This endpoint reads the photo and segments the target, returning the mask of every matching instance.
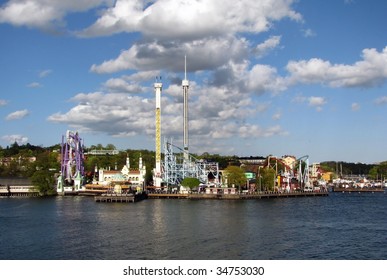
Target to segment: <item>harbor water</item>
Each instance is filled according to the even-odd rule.
[[[226,259],[308,260],[313,259],[322,260],[387,259],[387,193],[331,193],[325,197],[280,198],[243,201],[167,199],[150,199],[134,203],[96,203],[92,197],[8,198],[0,198],[0,259],[21,260],[63,260],[87,260],[166,259],[170,260],[181,259]]]

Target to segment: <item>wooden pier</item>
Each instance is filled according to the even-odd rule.
[[[351,187],[349,188],[335,187],[331,190],[334,192],[351,193],[381,193],[385,192],[385,189],[383,188],[355,188]]]
[[[146,193],[140,193],[138,194],[105,194],[94,196],[95,202],[116,203],[128,203],[132,202],[133,203],[144,199],[148,197]]]
[[[149,199],[190,199],[194,200],[207,199],[230,200],[246,200],[261,199],[274,198],[297,197],[315,197],[328,196],[328,192],[268,192],[261,192],[263,193],[251,194],[207,194],[203,193],[197,194],[179,194],[157,193],[149,193],[148,196]]]

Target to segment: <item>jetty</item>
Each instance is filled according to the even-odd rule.
[[[139,193],[133,194],[134,193],[126,194],[117,194],[111,193],[113,194],[103,194],[95,196],[94,197],[95,202],[116,203],[114,202],[125,203],[132,203],[140,201],[147,198],[148,195],[144,192]]]
[[[265,199],[274,198],[297,197],[315,197],[328,196],[328,192],[324,191],[318,192],[298,192],[266,192],[250,194],[218,194],[196,193],[189,194],[171,193],[148,193],[148,199],[186,199],[197,200],[206,199],[229,200],[244,200]]]
[[[383,188],[378,188],[374,187],[368,188],[361,188],[347,187],[349,188],[341,187],[333,187],[332,191],[334,192],[351,193],[381,193],[385,192],[385,189]]]

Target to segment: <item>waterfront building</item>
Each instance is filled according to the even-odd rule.
[[[317,180],[321,178],[323,173],[322,169],[321,168],[320,163],[313,163],[311,167],[310,173],[311,171],[310,178],[316,180]]]
[[[139,168],[135,169],[130,167],[130,161],[128,156],[126,160],[126,163],[121,170],[113,170],[102,168],[98,169],[98,181],[94,181],[93,184],[103,185],[116,184],[128,184],[132,186],[143,186],[145,181],[146,167],[143,163],[142,157],[140,155],[139,162]]]
[[[30,179],[26,178],[0,178],[0,196],[16,197],[19,196],[39,196],[39,191],[35,189]]]
[[[292,169],[294,169],[297,162],[297,160],[295,156],[287,155],[286,155],[282,157],[282,161],[288,166]]]

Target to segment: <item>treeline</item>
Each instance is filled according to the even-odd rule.
[[[334,172],[339,175],[358,175],[367,176],[374,167],[378,165],[374,164],[354,163],[339,161],[341,162],[333,161],[327,161],[325,162],[321,162],[320,165],[323,169],[324,171],[329,172]]]
[[[16,141],[15,143],[5,148],[0,147],[0,177],[24,177],[31,178],[37,171],[46,170],[50,170],[52,171],[60,169],[59,155],[60,151],[60,144],[54,146],[48,147],[35,146],[28,143],[20,146]]]
[[[27,177],[31,178],[37,170],[48,170],[53,174],[60,172],[60,143],[49,147],[36,146],[29,143],[20,145],[16,142],[11,145],[4,148],[0,146],[0,177]],[[155,166],[155,152],[146,149],[138,150],[131,149],[121,150],[118,154],[114,155],[105,154],[101,156],[93,155],[87,152],[94,150],[115,150],[116,148],[112,143],[105,146],[99,144],[88,147],[84,147],[85,157],[84,166],[88,176],[92,176],[96,166],[99,168],[121,169],[126,163],[126,158],[129,157],[131,168],[138,168],[139,158],[141,156],[146,167],[148,180],[151,180],[151,172]],[[383,176],[387,176],[387,162],[383,162],[379,164],[373,164],[327,161],[321,163],[322,170],[334,172],[339,175],[359,175],[368,176],[374,180]],[[231,165],[240,165],[240,158],[236,156],[224,156],[217,154],[211,154],[206,152],[200,155],[192,155],[197,159],[212,162],[218,162],[220,169],[224,169]],[[37,160],[31,160],[34,156]]]

